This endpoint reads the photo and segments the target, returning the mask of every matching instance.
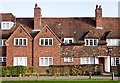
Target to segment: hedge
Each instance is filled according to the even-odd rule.
[[[119,78],[120,76],[120,64],[118,64],[117,67],[118,73]]]
[[[88,64],[90,65],[86,64],[88,65],[51,65],[49,69],[49,71],[52,75],[63,76],[70,75],[74,76],[79,75],[89,75],[90,73],[94,75],[101,75],[103,71],[102,70],[102,65],[98,64]]]
[[[1,67],[0,68],[1,72],[2,70],[2,75],[0,76],[4,77],[8,77],[12,76],[12,77],[25,76],[27,74],[31,75],[32,76],[35,71],[34,67],[29,67],[29,68],[22,66],[3,66]]]

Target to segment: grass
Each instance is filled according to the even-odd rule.
[[[79,79],[71,80],[73,79],[69,80],[68,79],[64,80],[41,80],[37,81],[39,80],[31,81],[2,81],[2,83],[74,83],[72,82],[77,83],[120,83],[120,81],[114,81],[116,80],[112,81],[114,80],[109,80],[95,79]]]

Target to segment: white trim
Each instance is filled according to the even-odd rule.
[[[95,63],[94,59],[95,61],[94,57],[81,57],[80,60],[80,64],[94,64]],[[92,59],[92,63],[91,61]],[[87,61],[88,61],[88,62],[87,63]]]
[[[27,57],[14,57],[13,60],[13,66],[27,66]],[[22,59],[22,62],[19,60]],[[24,62],[22,65],[23,60]]]
[[[53,44],[53,38],[43,38],[39,38],[39,45],[42,46],[52,46]],[[47,39],[48,41],[48,45],[45,45],[45,40]],[[52,41],[52,45],[49,45],[49,40],[51,39]],[[43,45],[41,45],[41,40],[43,40]]]
[[[12,28],[14,24],[14,22],[10,21],[2,21],[1,24],[1,30],[8,30]]]
[[[14,46],[26,46],[28,45],[28,38],[18,38],[14,38]],[[22,39],[22,45],[20,45],[20,41],[19,43],[20,39]],[[26,45],[24,45],[24,39],[26,40]],[[16,45],[16,40],[18,40],[18,44]]]
[[[73,62],[73,58],[71,57],[64,57],[64,62]]]
[[[53,57],[39,57],[39,66],[46,66],[53,65]],[[52,64],[49,63],[49,60],[52,59]],[[46,65],[45,59],[48,59],[48,61]],[[41,62],[41,59],[43,59],[43,62]]]
[[[106,39],[107,45],[108,46],[120,46],[120,39]]]

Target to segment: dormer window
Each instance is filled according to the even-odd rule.
[[[1,30],[8,30],[12,28],[14,24],[13,22],[9,21],[2,21],[1,24]]]
[[[120,46],[120,39],[106,39],[107,43],[107,46]]]
[[[98,39],[85,39],[85,46],[98,46]]]
[[[69,43],[73,43],[73,38],[64,38],[64,41],[62,42],[69,44]]]

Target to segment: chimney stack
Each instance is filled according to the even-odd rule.
[[[96,5],[95,14],[96,25],[96,29],[103,29],[102,24],[102,10],[101,5],[97,6],[99,5]]]
[[[41,8],[37,6],[39,5],[35,4],[34,13],[34,31],[40,31],[41,25],[41,16],[42,18],[41,13]]]

